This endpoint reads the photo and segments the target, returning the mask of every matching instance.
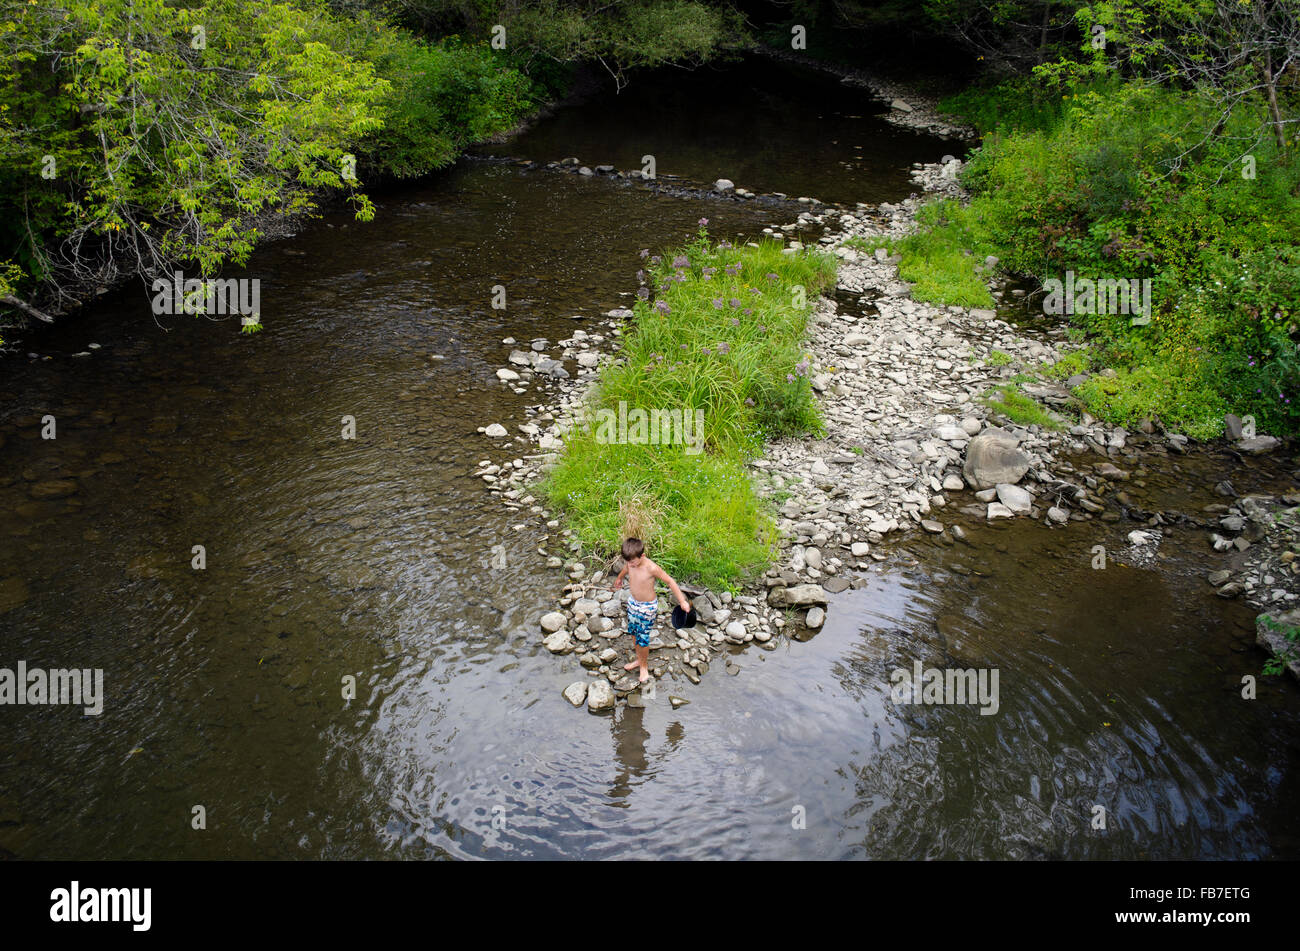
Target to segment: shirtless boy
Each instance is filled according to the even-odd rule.
[[[630,671],[639,667],[639,682],[643,684],[649,680],[648,661],[650,641],[657,613],[656,580],[664,581],[683,610],[690,612],[691,605],[673,578],[658,565],[644,554],[644,543],[638,538],[627,538],[622,546],[621,553],[625,565],[612,588],[619,590],[626,574],[629,586],[629,597],[627,603],[628,631],[635,639],[637,659],[625,665],[624,669]]]

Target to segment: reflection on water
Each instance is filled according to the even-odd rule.
[[[427,184],[383,199],[373,226],[334,216],[259,254],[247,272],[261,279],[266,332],[248,339],[230,322],[152,318],[145,293],[130,293],[31,342],[49,361],[8,360],[0,398],[0,665],[103,667],[108,699],[98,719],[64,707],[6,707],[0,741],[0,850],[26,858],[754,857],[1296,857],[1296,744],[1300,702],[1293,684],[1264,682],[1258,701],[1239,700],[1240,675],[1259,671],[1246,608],[1212,597],[1198,577],[1203,538],[1167,538],[1168,571],[1089,570],[1085,553],[1097,539],[1080,527],[972,526],[976,548],[918,543],[919,568],[888,561],[860,588],[835,597],[825,629],[810,641],[737,654],[738,676],[714,669],[699,686],[670,680],[646,706],[600,718],[568,707],[560,690],[586,673],[541,648],[536,621],[562,583],[536,549],[561,550],[540,519],[492,502],[470,472],[508,452],[474,432],[491,421],[514,427],[541,395],[514,396],[494,379],[510,350],[503,337],[559,339],[628,297],[640,247],[663,247],[693,233],[703,212],[716,236],[752,235],[774,221],[753,205],[669,199],[610,183],[470,162]],[[1000,715],[982,718],[974,707],[896,706],[888,695],[891,669],[913,663],[1000,669]],[[814,121],[801,113],[762,134],[792,194]],[[884,183],[841,177],[852,199],[898,198]],[[733,173],[749,149],[734,131],[696,153],[729,152]],[[927,157],[929,141],[884,130],[906,161]],[[663,152],[685,156],[703,121],[691,120]],[[582,125],[572,111],[555,120],[578,155]],[[1168,507],[1175,493],[1153,481],[1148,507]],[[42,414],[57,416],[58,439],[39,438]],[[490,308],[492,285],[507,286],[508,310]],[[1089,828],[1095,804],[1110,816],[1104,834]],[[207,830],[191,829],[192,806],[205,806]],[[764,189],[758,164],[736,180]],[[356,440],[341,439],[342,417],[356,418]],[[1119,546],[1120,527],[1101,526],[1102,542]],[[190,567],[194,545],[206,548],[206,569]],[[598,110],[586,133],[611,135]],[[790,105],[768,90],[769,117]],[[807,115],[839,101],[836,86]],[[873,139],[884,167],[896,160]]]
[[[616,94],[610,91],[563,110],[505,146],[486,147],[484,151],[509,154],[547,163],[574,155],[590,167],[607,163],[622,171],[641,170],[647,156],[652,156],[658,176],[709,184],[722,177],[758,193],[782,192],[792,197],[809,196],[825,202],[895,201],[916,190],[909,177],[912,162],[938,162],[947,154],[965,155],[963,143],[894,127],[878,118],[888,107],[857,89],[771,61],[758,60],[724,68],[705,67],[686,74],[671,68],[647,76]]]

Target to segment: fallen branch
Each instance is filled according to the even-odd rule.
[[[0,302],[14,307],[22,311],[35,318],[47,323],[54,323],[54,318],[10,294],[0,295]]]

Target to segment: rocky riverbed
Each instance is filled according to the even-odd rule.
[[[622,702],[640,706],[665,679],[695,682],[714,667],[739,674],[748,645],[772,651],[786,638],[803,638],[823,625],[830,596],[859,584],[890,549],[922,532],[942,544],[981,545],[978,533],[956,523],[1035,518],[1048,530],[1079,532],[1081,552],[1092,550],[1087,522],[1133,522],[1125,550],[1101,555],[1150,568],[1169,526],[1202,529],[1226,563],[1206,577],[1220,597],[1243,597],[1262,608],[1287,610],[1300,594],[1300,566],[1293,508],[1300,494],[1238,496],[1229,482],[1215,487],[1224,500],[1196,512],[1143,510],[1128,495],[1165,457],[1199,451],[1188,437],[1147,422],[1133,431],[1105,424],[1072,407],[1071,387],[1083,380],[1021,385],[1060,421],[1060,428],[1018,425],[998,416],[983,398],[1022,368],[1051,366],[1069,349],[1063,329],[1037,333],[1012,325],[992,310],[937,306],[912,300],[909,285],[898,276],[898,260],[882,249],[867,254],[844,244],[854,238],[900,237],[915,228],[915,211],[933,194],[961,197],[955,162],[915,167],[914,179],[927,195],[873,207],[803,211],[796,222],[766,229],[782,236],[821,227],[820,242],[840,258],[837,294],[815,302],[808,341],[813,382],[827,426],[825,437],[774,442],[752,465],[754,477],[778,513],[781,554],[759,585],[739,596],[687,588],[701,619],[697,628],[674,632],[666,621],[669,604],[661,598],[660,636],[651,643],[651,684],[644,691],[622,665],[632,659],[632,639],[623,632],[623,593],[610,589],[611,566],[579,561],[579,546],[533,495],[531,487],[562,443],[603,360],[615,359],[626,309],[610,310],[603,326],[558,340],[502,341],[512,348],[498,376],[518,393],[542,386],[548,393],[515,435],[496,423],[481,430],[490,440],[524,450],[503,464],[483,459],[477,473],[506,505],[547,520],[559,551],[541,545],[538,553],[570,577],[554,608],[539,620],[544,646],[554,654],[576,658],[585,675],[563,691],[569,703],[602,712]],[[1233,453],[1276,452],[1275,438],[1237,434]],[[992,257],[980,265],[999,301],[1024,293],[1005,287]],[[1276,625],[1261,625],[1260,645],[1278,650]]]

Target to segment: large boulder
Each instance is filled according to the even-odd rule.
[[[573,682],[563,692],[564,697],[575,707],[582,706],[586,699],[587,693],[587,684],[583,682]]]
[[[1000,427],[988,427],[971,439],[967,448],[963,471],[967,484],[977,489],[993,488],[1001,483],[1016,484],[1028,471],[1031,461],[1029,456],[1018,448],[1018,438]]]
[[[771,589],[768,598],[769,604],[775,607],[808,607],[817,605],[824,606],[828,604],[828,595],[820,584],[799,584],[791,587],[778,586]]]

